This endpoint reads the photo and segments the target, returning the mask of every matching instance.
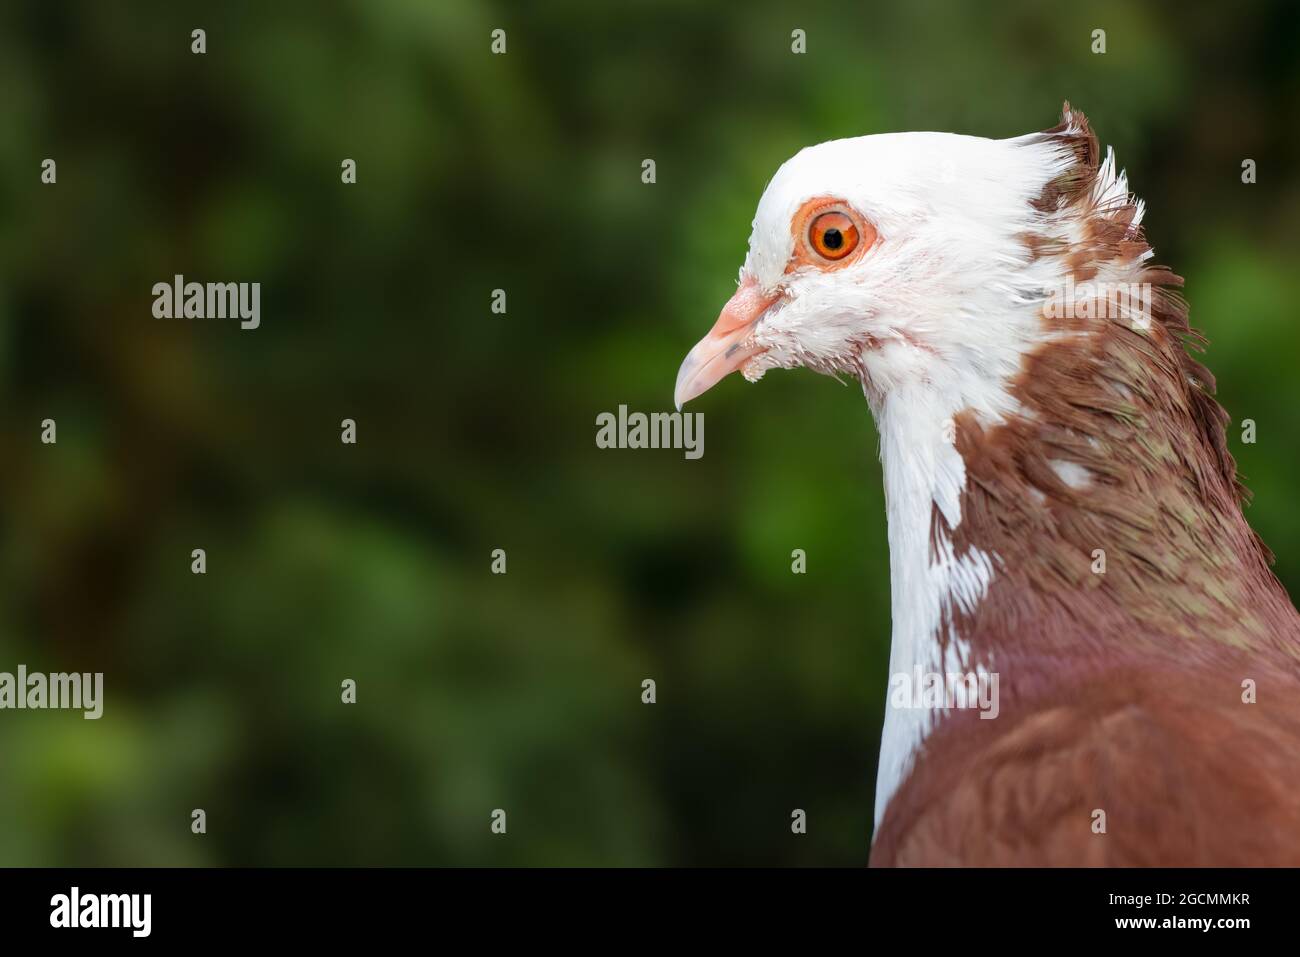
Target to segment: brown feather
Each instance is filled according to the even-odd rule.
[[[1051,320],[1083,334],[1047,344],[1028,356],[1011,390],[1026,412],[988,429],[969,412],[956,417],[956,443],[967,469],[959,527],[950,529],[936,507],[931,538],[949,537],[959,558],[976,549],[997,556],[997,570],[982,603],[945,621],[1001,679],[999,718],[985,722],[972,712],[948,711],[922,746],[912,772],[892,799],[874,841],[872,864],[1035,864],[1215,865],[1300,864],[1300,617],[1269,567],[1272,557],[1241,514],[1246,496],[1224,436],[1228,416],[1213,396],[1214,377],[1186,351],[1205,342],[1189,325],[1179,277],[1162,266],[1136,266],[1149,247],[1134,224],[1135,205],[1089,206],[1100,162],[1096,137],[1067,103],[1063,124],[1052,130],[1078,158],[1074,167],[1048,184],[1033,205],[1044,212],[1072,211],[1087,227],[1072,249],[1042,236],[1025,236],[1028,258],[1058,257],[1077,283],[1091,279],[1103,262],[1126,261],[1154,288],[1150,329],[1137,332],[1126,319]],[[1082,466],[1091,479],[1079,489],[1062,482],[1051,462]],[[1243,680],[1257,682],[1259,703],[1243,703]],[[1106,812],[1107,833],[1093,834],[1093,810]],[[1092,571],[1097,549],[1105,550],[1105,574]]]

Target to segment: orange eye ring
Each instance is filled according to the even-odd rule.
[[[811,222],[808,228],[808,245],[816,254],[824,259],[834,261],[845,258],[858,246],[860,239],[858,228],[853,220],[843,212],[835,211],[827,211],[816,216]]]

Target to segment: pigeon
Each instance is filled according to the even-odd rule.
[[[736,292],[680,367],[674,392],[678,410],[736,370],[753,382],[772,369],[804,368],[860,383],[879,435],[890,553],[892,636],[869,862],[874,866],[1300,866],[1300,616],[1272,570],[1273,556],[1242,515],[1248,497],[1227,444],[1228,415],[1214,397],[1215,380],[1194,355],[1206,342],[1189,324],[1181,277],[1157,263],[1143,230],[1144,203],[1132,195],[1111,149],[1103,157],[1086,116],[1066,104],[1058,126],[1006,140],[933,132],[879,134],[825,142],[802,150],[781,166],[760,198]]]

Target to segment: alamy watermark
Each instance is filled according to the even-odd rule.
[[[118,928],[131,930],[133,938],[150,937],[151,927],[152,894],[147,893],[98,894],[83,893],[79,887],[74,885],[67,894],[57,894],[51,897],[50,927],[58,929],[99,928]]]
[[[1150,283],[1123,283],[1083,282],[1076,284],[1072,275],[1062,284],[1047,287],[1043,314],[1049,318],[1129,320],[1136,328],[1146,328],[1150,323],[1152,315],[1153,288]]]
[[[103,712],[102,686],[104,673],[53,673],[29,672],[25,665],[19,664],[16,673],[0,672],[0,709],[26,710],[57,709],[83,710],[85,720],[99,719]]]
[[[999,674],[995,672],[945,673],[923,672],[920,666],[916,666],[911,673],[901,672],[890,675],[888,700],[890,707],[905,709],[979,709],[981,719],[995,719],[1000,712],[999,697]]]
[[[152,313],[155,318],[240,319],[240,328],[246,330],[257,329],[260,324],[260,282],[201,283],[185,281],[182,275],[176,274],[171,282],[156,282],[152,288],[154,299]]]
[[[596,444],[598,448],[659,449],[684,449],[686,459],[699,459],[704,453],[704,436],[703,413],[661,412],[647,413],[635,412],[629,413],[626,405],[619,405],[617,414],[605,411],[596,416]]]

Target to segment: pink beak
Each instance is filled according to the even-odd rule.
[[[704,393],[728,374],[740,368],[748,359],[765,351],[752,343],[752,334],[760,318],[777,299],[777,295],[763,296],[753,278],[746,278],[724,307],[715,325],[705,337],[697,343],[684,360],[677,375],[674,397],[676,408],[680,410],[683,404]]]

